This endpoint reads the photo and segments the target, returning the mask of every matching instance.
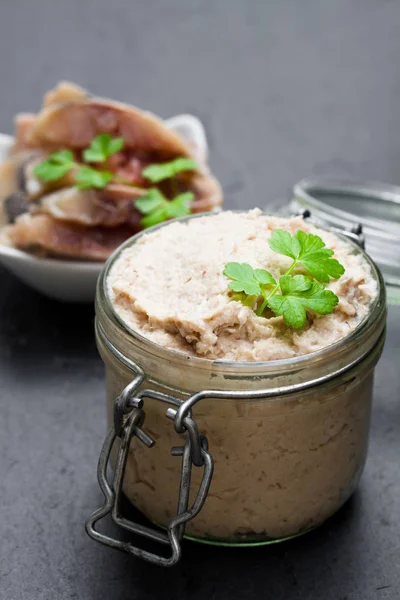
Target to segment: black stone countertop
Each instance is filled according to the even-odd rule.
[[[387,0],[261,2],[254,0],[178,0],[160,1],[98,0],[3,0],[0,5],[0,131],[11,133],[14,112],[37,109],[42,93],[62,77],[71,79],[98,93],[133,102],[165,116],[190,111],[204,119],[210,138],[212,167],[225,188],[227,207],[275,206],[299,178],[312,174],[399,181],[400,72],[399,3]],[[286,544],[253,549],[220,549],[186,542],[182,563],[172,570],[161,570],[95,544],[84,534],[83,521],[102,499],[95,480],[96,460],[105,430],[103,369],[93,342],[93,307],[63,305],[37,295],[0,267],[0,600],[122,600],[260,598],[279,600],[397,600],[400,596],[399,346],[400,342],[399,308],[390,308],[387,346],[378,368],[369,458],[362,483],[354,498],[328,523],[315,532]]]

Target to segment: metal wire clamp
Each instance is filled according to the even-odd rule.
[[[256,400],[285,396],[310,389],[339,377],[361,362],[372,350],[368,350],[350,363],[331,372],[307,381],[259,390],[205,390],[197,392],[184,400],[168,394],[149,389],[139,390],[145,379],[144,371],[131,360],[128,367],[136,374],[133,381],[127,385],[115,402],[114,407],[114,423],[105,440],[98,460],[97,478],[105,499],[103,506],[91,515],[85,525],[88,535],[96,541],[161,566],[174,566],[181,557],[181,540],[184,534],[186,524],[198,514],[203,506],[207,496],[213,474],[213,459],[208,450],[207,439],[199,430],[192,416],[192,409],[198,402],[207,399]],[[170,522],[165,532],[147,527],[126,519],[120,515],[119,510],[123,480],[131,441],[134,435],[150,449],[156,442],[142,428],[145,417],[143,406],[146,398],[154,399],[169,405],[165,416],[173,421],[176,433],[187,435],[184,446],[171,448],[171,455],[182,457],[181,474],[177,514]],[[117,540],[97,531],[96,524],[109,514],[116,524],[126,530],[170,547],[171,555],[167,557],[149,552],[124,541]],[[195,499],[192,506],[188,509],[192,465],[203,467],[202,479]],[[106,476],[111,452],[117,438],[121,439],[112,482]],[[117,350],[104,338],[103,340],[113,354],[118,357]]]
[[[132,438],[135,436],[150,449],[156,443],[142,428],[145,417],[143,407],[145,398],[151,398],[179,408],[186,403],[173,396],[152,390],[137,390],[144,378],[139,368],[137,375],[116,400],[114,410],[114,423],[105,440],[99,458],[97,472],[98,481],[105,498],[103,506],[92,514],[86,522],[85,527],[89,536],[100,543],[125,552],[160,566],[174,566],[181,557],[181,540],[185,531],[186,524],[200,512],[208,493],[213,473],[213,460],[208,450],[208,444],[204,435],[200,433],[189,408],[181,421],[180,432],[187,432],[187,438],[184,446],[174,447],[170,450],[173,456],[182,457],[180,486],[176,516],[170,521],[166,532],[138,524],[123,517],[119,511],[124,475]],[[112,538],[96,530],[96,524],[109,514],[117,525],[128,531],[170,547],[171,553],[168,558],[140,548],[128,542]],[[191,507],[188,508],[192,466],[203,466],[203,476],[195,499]],[[110,482],[107,475],[110,455],[117,438],[121,439],[112,481]],[[169,408],[166,415],[170,419],[175,420],[176,410]]]

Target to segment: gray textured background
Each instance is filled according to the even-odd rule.
[[[282,0],[278,1],[232,0],[110,1],[102,0],[0,0],[0,131],[11,132],[14,112],[38,108],[42,93],[62,78],[70,78],[95,92],[132,102],[166,116],[188,111],[204,119],[210,137],[212,167],[226,189],[227,207],[243,207],[270,204],[287,197],[292,183],[309,174],[344,175],[399,183],[400,59],[400,2],[385,0]],[[92,338],[92,308],[64,306],[40,297],[0,269],[0,380],[1,384],[0,459],[0,600],[110,600],[260,598],[283,600],[391,600],[400,599],[399,450],[399,309],[390,310],[388,344],[378,369],[370,456],[360,491],[335,518],[313,534],[284,545],[247,551],[210,548],[187,543],[182,565],[170,571],[161,571],[94,544],[84,535],[82,522],[101,499],[95,483],[95,465],[105,427],[102,369]]]

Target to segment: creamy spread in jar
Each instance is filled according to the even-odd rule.
[[[226,392],[226,398],[205,398],[193,408],[193,418],[207,438],[215,469],[208,496],[200,513],[187,525],[186,534],[201,539],[245,544],[280,539],[312,529],[334,513],[354,491],[362,472],[367,451],[374,368],[383,347],[385,315],[385,292],[379,275],[363,251],[340,236],[315,227],[302,219],[265,216],[258,209],[245,213],[226,212],[167,224],[134,239],[116,255],[101,277],[96,304],[98,346],[106,365],[109,420],[112,425],[115,400],[136,375],[134,363],[146,374],[141,387],[185,399],[199,391],[214,389]],[[246,262],[254,268],[266,269],[277,279],[288,267],[292,260],[271,250],[269,243],[272,230],[279,228],[294,234],[298,229],[319,235],[345,268],[344,274],[327,285],[340,299],[332,314],[319,316],[309,311],[304,329],[289,328],[281,316],[258,317],[254,310],[232,299],[223,270],[229,261]],[[144,428],[157,442],[150,451],[133,436],[122,482],[125,495],[153,522],[166,527],[176,513],[181,470],[180,460],[169,451],[187,438],[176,433],[172,422],[165,418],[166,405],[151,397],[146,398]],[[193,467],[191,489],[194,498],[202,476],[202,469]],[[281,390],[281,385],[293,388],[286,396]],[[250,392],[263,392],[255,400]],[[239,390],[241,398],[228,396]]]
[[[130,327],[156,343],[171,349],[206,358],[233,361],[267,361],[298,356],[319,350],[348,335],[368,313],[371,302],[377,295],[377,287],[368,264],[360,253],[355,253],[349,244],[333,234],[312,226],[300,217],[286,219],[262,215],[261,210],[255,209],[247,213],[223,212],[217,215],[193,219],[185,223],[175,222],[140,238],[137,243],[123,251],[111,270],[108,281],[110,295],[114,308],[123,321]],[[228,287],[228,279],[223,274],[224,266],[230,262],[247,262],[254,268],[267,269],[277,280],[291,264],[291,259],[272,250],[268,243],[272,231],[277,228],[286,230],[293,234],[298,230],[319,235],[345,268],[345,273],[337,280],[333,280],[328,286],[340,299],[333,314],[323,316],[309,315],[306,327],[299,331],[286,326],[282,317],[263,318],[239,301],[232,301]]]

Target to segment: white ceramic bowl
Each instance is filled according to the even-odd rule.
[[[62,301],[73,302],[89,303],[94,301],[96,282],[104,263],[74,261],[46,258],[38,258],[26,252],[6,246],[0,245],[0,262],[16,276],[34,289],[48,296]],[[198,118],[191,115],[178,115],[166,120],[167,125],[188,141],[193,148],[196,156],[200,160],[207,160],[208,148],[204,126]],[[0,134],[0,163],[5,159],[13,140],[11,136]]]

